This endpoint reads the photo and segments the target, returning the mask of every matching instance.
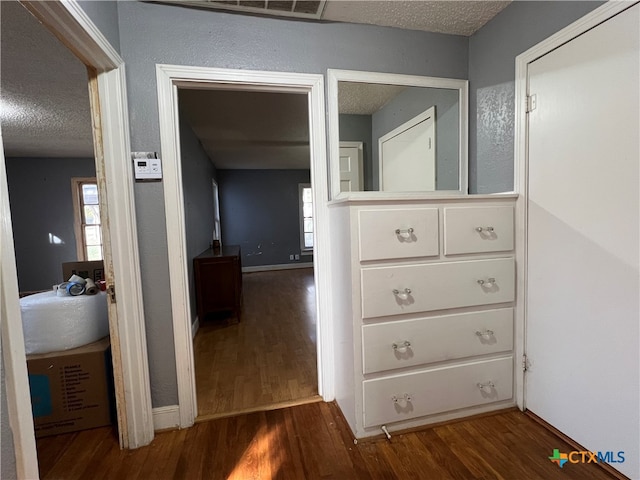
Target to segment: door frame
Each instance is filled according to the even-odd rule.
[[[528,222],[528,125],[527,118],[528,68],[529,64],[639,2],[625,2],[609,1],[548,38],[516,57],[515,92],[514,189],[518,196],[516,204],[516,262],[518,266],[515,321],[515,349],[516,361],[515,388],[516,402],[521,411],[526,409],[525,373],[526,363],[527,294]]]
[[[327,203],[329,198],[326,153],[324,79],[322,74],[308,74],[227,69],[157,64],[156,68],[161,146],[164,168],[164,192],[168,248],[173,254],[169,256],[170,283],[178,392],[178,411],[175,420],[176,426],[183,428],[193,425],[197,414],[193,343],[191,333],[191,317],[188,284],[186,241],[179,129],[178,96],[178,87],[241,90],[289,93],[303,93],[308,95],[311,157],[311,182],[313,186],[315,230],[314,235],[314,273],[316,288],[318,390],[325,401],[334,400],[334,363],[332,342],[333,326],[330,297],[330,252],[329,215]]]
[[[91,74],[88,79],[92,101],[92,118],[94,122],[94,144],[98,149],[96,157],[97,178],[101,178],[111,228],[106,232],[112,247],[111,262],[105,265],[106,270],[111,271],[117,294],[116,320],[110,314],[110,328],[120,446],[124,448],[136,448],[150,443],[154,436],[139,263],[132,175],[124,61],[75,0],[55,1],[40,0],[21,2],[32,14],[87,66]],[[6,366],[6,389],[10,423],[13,433],[18,477],[38,478],[38,468],[19,302],[14,248],[12,228],[8,205],[2,205],[3,216],[2,231],[3,242],[1,279],[4,298],[3,307],[2,338],[10,343],[5,345],[3,355]],[[9,199],[3,194],[0,200],[3,204]],[[2,171],[5,166],[2,154]]]

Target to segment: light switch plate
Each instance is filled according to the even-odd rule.
[[[132,156],[134,164],[134,174],[136,181],[160,181],[162,178],[161,158],[157,158],[157,152],[132,152]]]

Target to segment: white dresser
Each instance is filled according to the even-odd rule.
[[[513,303],[515,298],[514,219],[515,195],[445,197],[411,202],[347,201],[333,205],[333,236],[336,242],[334,273],[335,310],[338,326],[335,336],[337,402],[357,438],[380,434],[382,425],[393,431],[508,407],[514,405],[513,386],[514,358]]]

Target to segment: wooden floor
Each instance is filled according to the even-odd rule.
[[[243,303],[240,323],[231,324],[225,320],[208,320],[201,323],[194,342],[196,384],[199,420],[236,413],[288,405],[317,399],[316,311],[313,269],[288,270],[243,274]]]
[[[412,479],[506,479],[510,480],[559,479],[611,479],[609,475],[595,464],[567,464],[561,469],[548,458],[557,447],[562,453],[573,450],[566,443],[517,410],[452,423],[392,437],[391,441],[382,440],[354,442],[344,420],[335,404],[318,402],[279,410],[260,412],[199,423],[189,429],[157,434],[151,445],[132,451],[120,451],[113,428],[102,428],[38,440],[41,478],[46,479],[261,479]]]

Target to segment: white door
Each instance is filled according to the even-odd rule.
[[[535,95],[535,109],[528,114],[529,140],[526,337],[526,352],[530,367],[525,375],[525,407],[591,451],[624,451],[625,461],[611,464],[631,478],[639,478],[640,372],[639,338],[640,272],[639,252],[640,240],[639,176],[640,142],[639,84],[640,78],[640,5],[636,5],[529,65],[529,95]]]
[[[396,129],[380,138],[379,145],[380,190],[389,191],[436,191],[435,122],[435,105]]]
[[[340,142],[339,167],[340,165],[340,192],[363,191],[363,146],[362,142]]]

